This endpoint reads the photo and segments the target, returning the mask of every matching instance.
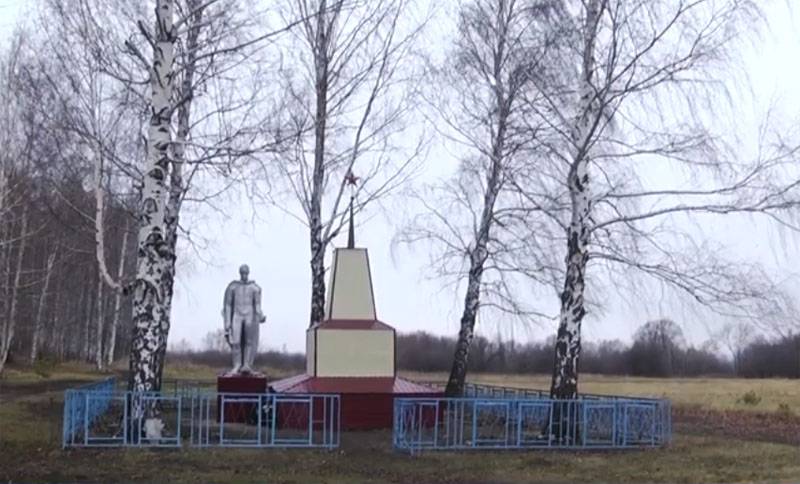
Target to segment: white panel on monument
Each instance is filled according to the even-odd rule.
[[[361,248],[337,248],[334,252],[330,275],[324,320],[307,331],[306,352],[306,374],[316,377],[395,377],[395,332],[392,327],[377,320],[367,249]]]
[[[316,376],[315,361],[316,354],[315,335],[315,329],[308,329],[306,335],[306,374],[313,376]]]
[[[376,313],[367,250],[363,248],[339,248],[334,251],[332,269],[329,284],[325,320],[376,320]]]
[[[316,355],[317,361],[316,376],[321,377],[394,377],[394,331],[390,330],[324,329],[318,329],[316,337]]]

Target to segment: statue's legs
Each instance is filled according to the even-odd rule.
[[[231,345],[233,369],[232,369],[231,373],[241,373],[243,364],[242,351],[242,340],[244,336],[244,330],[245,322],[243,318],[238,317],[234,317],[232,323]]]
[[[255,317],[249,319],[244,325],[244,342],[242,371],[245,372],[255,373],[253,366],[258,349],[259,335],[259,323]]]
[[[236,374],[241,372],[242,366],[242,357],[241,344],[235,343],[231,344],[232,358],[232,363],[233,367],[230,373]]]

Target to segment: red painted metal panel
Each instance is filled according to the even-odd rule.
[[[267,381],[266,377],[260,376],[247,376],[237,375],[233,376],[219,375],[217,381],[217,393],[224,393],[264,394],[267,389]],[[235,397],[231,397],[226,399],[224,407],[225,422],[253,423],[257,417],[257,405],[253,403],[238,403],[234,401]],[[218,413],[217,418],[220,419],[220,414],[222,410],[222,397],[218,395],[217,400]]]
[[[346,430],[366,430],[391,428],[393,421],[393,404],[395,398],[410,397],[443,397],[442,392],[429,386],[419,384],[400,378],[320,378],[303,375],[293,377],[273,382],[270,387],[275,391],[281,393],[327,393],[340,394],[341,402],[341,429]],[[307,426],[307,420],[297,419],[301,409],[286,407],[279,412],[279,422],[282,421],[287,425]],[[291,412],[297,420],[290,424],[288,416]]]
[[[393,415],[394,399],[404,397],[418,397],[418,394],[397,394],[382,393],[378,394],[341,394],[341,430],[365,430],[388,429],[393,426]],[[286,429],[308,429],[308,404],[286,402],[279,404],[277,409],[278,427]],[[426,409],[422,419],[426,425],[431,425],[435,419],[433,409]],[[323,409],[321,399],[314,404],[314,415],[321,417]],[[321,420],[315,417],[314,430],[321,430]]]

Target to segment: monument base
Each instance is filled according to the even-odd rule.
[[[237,394],[235,395],[219,395],[217,403],[218,413],[217,417],[220,421],[224,418],[224,422],[249,423],[256,423],[258,419],[258,406],[255,402],[249,401],[240,402],[236,400],[247,400],[251,398],[245,394],[263,394],[267,392],[267,376],[251,374],[242,374],[230,375],[226,374],[217,376],[217,392],[221,394]]]
[[[316,377],[305,374],[274,381],[270,385],[271,390],[283,395],[300,394],[338,394],[340,398],[340,430],[364,430],[391,429],[393,425],[394,403],[396,398],[441,398],[445,395],[441,390],[424,384],[419,384],[401,377]],[[303,428],[308,426],[307,419],[291,422],[287,420],[281,421],[292,409],[293,405],[297,407],[295,414],[308,415],[301,405],[287,402],[281,405],[281,411],[277,412],[278,424],[295,428]],[[426,412],[418,417],[426,422],[436,416]],[[313,415],[320,415],[321,411],[315,409]]]

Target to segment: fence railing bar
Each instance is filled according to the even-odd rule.
[[[585,448],[604,449],[665,446],[671,439],[670,402],[622,398],[605,401],[601,399],[581,399],[569,401],[544,398],[523,398],[508,391],[509,398],[503,399],[489,397],[433,398],[398,398],[394,404],[394,434],[392,440],[396,449],[415,453],[425,449],[453,450],[483,448],[499,449],[548,448],[581,449]],[[487,395],[478,387],[467,388],[476,395]],[[472,437],[467,441],[458,437],[466,433]],[[436,413],[430,419],[427,412],[432,410]],[[532,439],[525,439],[526,432],[530,432]],[[432,434],[433,440],[423,437]]]

